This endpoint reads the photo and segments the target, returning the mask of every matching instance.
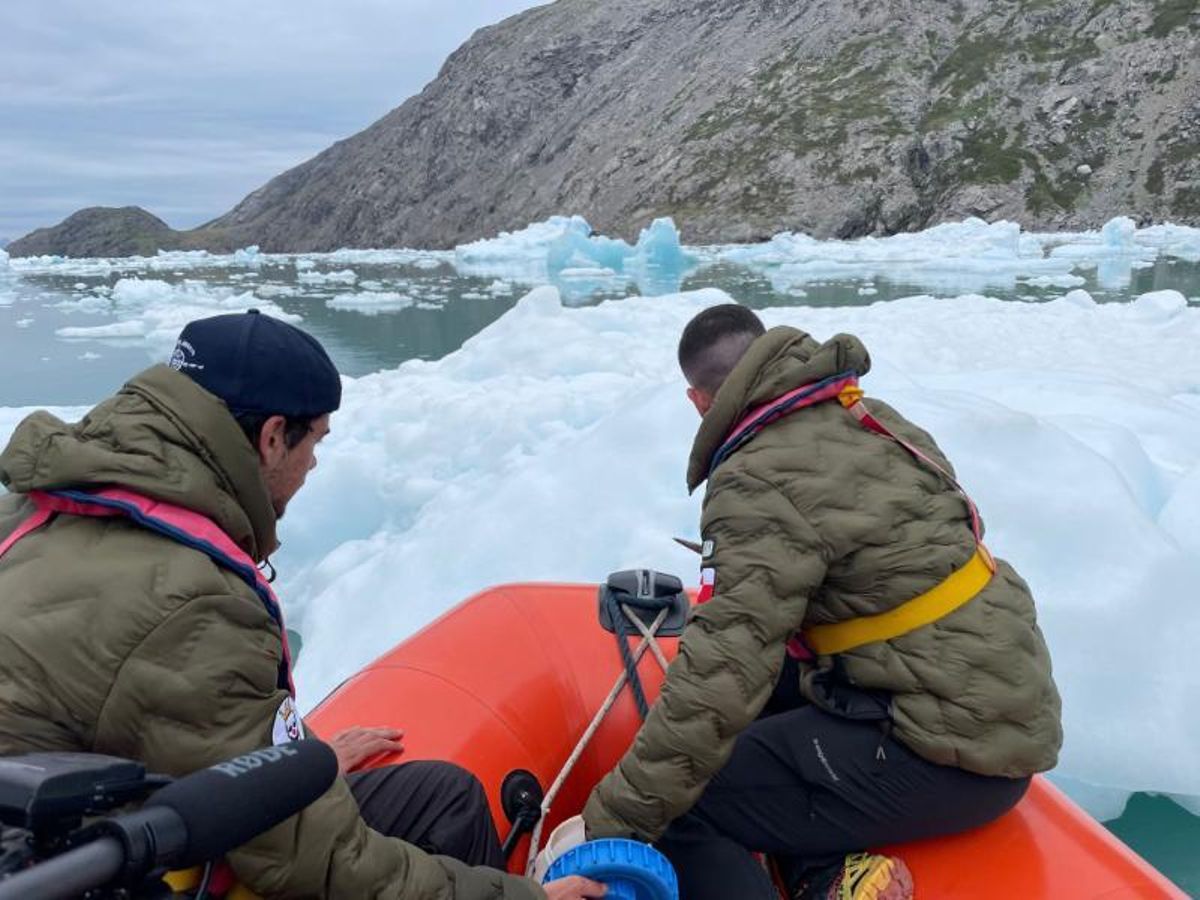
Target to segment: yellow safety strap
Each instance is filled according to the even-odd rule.
[[[175,894],[188,894],[198,888],[202,877],[203,866],[197,866],[189,869],[169,871],[161,878]],[[224,896],[224,900],[260,900],[259,896],[240,884],[235,884]]]
[[[819,655],[837,654],[871,643],[893,639],[936,621],[964,605],[980,593],[989,582],[995,569],[995,564],[985,546],[979,544],[975,553],[967,563],[930,590],[886,612],[835,623],[811,626],[803,630],[803,637],[808,646]]]
[[[175,870],[167,872],[162,879],[171,889],[175,893],[182,893],[193,890],[199,886],[202,877],[203,867],[197,866],[183,870]]]

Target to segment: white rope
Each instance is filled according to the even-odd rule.
[[[649,649],[665,674],[668,668],[669,664],[655,638],[655,634],[661,623],[662,613],[650,627],[638,616],[633,611],[627,604],[621,604],[621,608],[624,612],[628,620],[632,622],[645,639],[649,641]]]
[[[532,877],[538,853],[543,827],[554,800],[592,738],[615,703],[628,678],[628,674],[623,668],[607,697],[587,727],[544,797],[541,807],[541,815],[533,830],[527,862],[526,875]],[[655,635],[670,611],[669,607],[661,610],[649,627],[622,605],[628,618],[637,626],[643,637],[631,655],[635,667],[647,650],[651,649],[665,673],[668,664],[655,639]]]

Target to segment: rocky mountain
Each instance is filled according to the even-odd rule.
[[[157,250],[190,249],[233,250],[235,246],[221,240],[221,234],[214,229],[199,229],[191,231],[175,231],[164,222],[142,208],[132,206],[119,208],[91,207],[78,211],[56,226],[38,229],[8,245],[7,250],[11,256],[54,255],[76,257],[153,255]]]
[[[1012,219],[1037,229],[1096,227],[1115,214],[1200,225],[1200,0],[557,0],[481,30],[449,57],[435,81],[373,125],[265,184],[225,215],[187,236],[197,246],[261,245],[264,250],[316,251],[348,246],[445,248],[559,213],[581,213],[601,232],[629,237],[655,216],[673,215],[688,242],[753,241],[786,229],[839,237],[894,233],[971,215]],[[14,243],[9,252],[26,253],[32,237]]]

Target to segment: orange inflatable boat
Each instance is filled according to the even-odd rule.
[[[330,733],[352,725],[404,728],[406,749],[403,759],[452,759],[477,775],[486,787],[500,836],[510,830],[500,797],[505,778],[516,769],[530,772],[548,789],[623,670],[613,635],[599,627],[596,585],[526,584],[495,587],[468,599],[339,686],[308,718],[316,732]],[[969,898],[1001,900],[1099,898],[1183,898],[1187,896],[1042,778],[1038,778],[1017,808],[991,825],[953,837],[886,848],[904,858],[915,876],[916,894],[922,900]],[[562,820],[580,812],[593,785],[619,760],[640,724],[634,701],[626,688],[608,713],[558,794],[543,826],[545,835]],[[659,665],[648,652],[637,666],[651,703],[663,676]],[[524,872],[530,837],[523,837],[510,858],[510,870]],[[677,638],[663,638],[659,641],[668,659],[675,654]]]

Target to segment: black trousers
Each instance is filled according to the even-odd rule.
[[[884,733],[877,723],[849,721],[806,706],[759,719],[738,737],[730,762],[712,779],[694,809],[671,825],[657,845],[673,863],[680,878],[681,900],[778,900],[771,880],[751,852],[772,854],[789,885],[799,880],[805,870],[837,861],[844,855],[884,844],[956,833],[990,822],[1014,806],[1025,793],[1030,780],[987,777],[924,760]]]
[[[432,761],[416,761],[348,775],[347,780],[368,827],[384,835],[399,838],[428,852],[453,857],[465,863],[505,869],[505,862],[483,787],[474,775],[451,763]]]

